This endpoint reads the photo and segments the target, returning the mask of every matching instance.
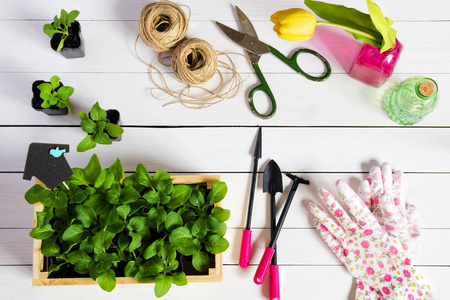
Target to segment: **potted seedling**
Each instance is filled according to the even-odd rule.
[[[83,152],[96,147],[97,144],[112,144],[112,141],[120,141],[122,133],[124,131],[120,125],[120,113],[114,109],[104,110],[100,107],[97,101],[92,107],[88,115],[86,112],[79,112],[79,116],[81,120],[81,127],[88,135],[78,144],[77,149],[78,152]]]
[[[71,104],[68,98],[74,93],[74,88],[69,86],[63,86],[63,85],[58,76],[55,75],[51,77],[49,83],[39,79],[32,84],[32,91],[33,95],[31,103],[33,108],[38,111],[42,111],[48,115],[66,115],[71,113]]]
[[[56,14],[53,22],[44,25],[43,28],[44,33],[48,35],[51,39],[50,44],[53,50],[61,53],[67,59],[85,57],[84,40],[81,33],[81,27],[78,21],[75,20],[79,14],[80,11],[74,10],[69,13],[63,9],[61,9],[61,13],[59,19]]]
[[[226,196],[228,186],[215,175],[172,177],[164,170],[157,170],[155,175],[151,176],[143,164],[139,164],[133,174],[123,179],[124,171],[119,159],[108,168],[103,170],[95,153],[85,168],[73,168],[73,175],[57,188],[50,190],[37,183],[24,194],[27,202],[35,205],[36,214],[35,225],[29,235],[34,238],[33,285],[98,284],[105,291],[112,291],[118,283],[143,283],[154,282],[155,295],[160,298],[168,292],[172,284],[185,285],[190,281],[221,281],[221,255],[230,245],[224,237],[227,227],[224,222],[228,220],[230,211],[216,205]],[[191,272],[182,261],[184,255],[196,272]]]

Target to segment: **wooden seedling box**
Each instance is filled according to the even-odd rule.
[[[33,257],[32,280],[32,286],[46,286],[69,285],[91,285],[98,283],[90,278],[48,278],[48,272],[43,271],[44,269],[44,258],[41,252],[41,248],[42,240],[33,239]],[[187,282],[215,282],[222,281],[222,254],[215,254],[215,267],[208,270],[208,275],[187,275]],[[209,190],[212,182],[220,181],[220,175],[190,175],[188,176],[173,176],[173,184],[195,184],[206,183]],[[116,284],[137,284],[140,283],[132,277],[116,277]],[[44,207],[41,203],[36,203],[34,206],[34,227],[37,223],[36,216],[36,212],[42,211]],[[36,183],[43,185],[38,179]]]

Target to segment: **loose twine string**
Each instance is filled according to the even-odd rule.
[[[200,109],[209,107],[226,99],[233,98],[241,91],[244,81],[241,76],[236,70],[236,66],[230,56],[232,54],[244,56],[238,53],[225,53],[217,51],[207,42],[196,38],[186,39],[188,23],[190,16],[190,8],[186,6],[189,10],[189,19],[178,4],[168,1],[149,3],[143,8],[139,22],[139,34],[136,39],[135,46],[135,52],[138,58],[145,64],[150,67],[150,79],[156,87],[150,90],[151,95],[158,100],[166,100],[171,97],[175,99],[162,106],[178,103],[193,109]],[[153,64],[149,64],[140,57],[137,51],[137,44],[139,37],[148,46],[158,52],[158,60]],[[162,72],[157,67],[158,63],[166,67],[171,66],[177,80],[186,85],[182,88],[175,91],[170,88]],[[217,73],[219,77],[218,86],[211,90],[200,85],[210,80]],[[232,75],[228,83],[221,70],[231,71]],[[154,74],[160,75],[161,84],[156,83]],[[163,97],[155,94],[158,90],[167,96]],[[225,57],[227,61],[221,61],[218,57]],[[196,90],[206,95],[198,96]],[[173,49],[172,54],[166,52]]]

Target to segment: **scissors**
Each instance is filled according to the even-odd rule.
[[[216,22],[222,31],[233,41],[245,49],[250,60],[253,68],[260,81],[260,84],[252,89],[249,94],[249,105],[254,114],[262,118],[267,119],[273,117],[277,109],[277,105],[275,99],[271,90],[261,71],[258,63],[261,55],[270,52],[290,67],[310,80],[315,81],[324,81],[331,75],[331,68],[329,62],[320,54],[310,49],[300,49],[295,52],[290,59],[271,46],[264,43],[258,39],[256,32],[251,22],[245,14],[236,6],[236,9],[241,27],[242,32],[237,31],[219,22]],[[322,61],[326,69],[326,73],[324,75],[317,77],[308,74],[301,69],[297,62],[297,57],[303,53],[308,53],[314,55]],[[271,102],[272,110],[267,114],[263,114],[257,111],[253,101],[253,96],[257,91],[261,91],[267,94]]]

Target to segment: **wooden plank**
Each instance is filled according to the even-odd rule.
[[[135,40],[138,33],[138,23],[134,21],[85,21],[81,23],[83,35],[86,43],[86,54],[85,58],[68,60],[52,50],[49,45],[49,39],[41,30],[46,21],[13,21],[5,20],[0,22],[0,40],[12,41],[24,31],[34,38],[26,41],[30,44],[20,47],[15,43],[4,43],[3,48],[4,58],[2,66],[2,72],[46,72],[57,74],[71,72],[134,72],[147,73],[149,68],[137,58],[134,51]],[[442,43],[439,47],[435,47],[435,41],[444,40],[450,33],[450,23],[442,21],[434,22],[401,22],[397,24],[398,38],[404,45],[404,50],[395,71],[397,74],[448,73],[450,62],[446,54],[450,49],[449,43]],[[334,73],[345,73],[361,43],[343,31],[331,28],[317,28],[314,38],[299,44],[280,39],[272,30],[273,24],[269,21],[255,23],[255,27],[263,41],[274,46],[287,55],[297,48],[310,48],[317,51],[329,60]],[[217,51],[244,53],[241,47],[230,41],[213,22],[191,21],[190,35],[208,41]],[[271,54],[261,58],[260,64],[264,73],[292,73],[292,69],[282,63]],[[148,63],[155,63],[158,54],[139,40],[137,49],[141,58]],[[306,60],[299,64],[308,72],[322,72],[322,65],[316,60]],[[234,59],[240,73],[247,73],[251,71],[250,67],[243,57],[235,55]],[[362,89],[368,87],[349,78],[349,81],[357,83]],[[225,24],[236,27],[236,21],[229,21]],[[114,32],[114,34],[105,34],[105,32]],[[422,37],[417,40],[417,34]],[[170,71],[170,68],[160,69]],[[348,86],[350,91],[353,86]]]
[[[29,143],[34,142],[62,143],[71,145],[70,153],[65,155],[71,167],[82,167],[86,166],[92,154],[97,153],[103,166],[110,166],[119,156],[126,171],[134,171],[138,163],[142,163],[151,171],[163,169],[169,172],[210,172],[214,173],[233,172],[249,172],[252,168],[251,154],[257,128],[222,127],[214,128],[125,128],[122,141],[107,145],[99,145],[93,150],[81,153],[76,153],[76,146],[85,136],[80,128],[51,128],[0,127],[0,135],[9,142],[3,146],[3,155],[0,159],[0,171],[22,171]],[[263,128],[263,153],[261,165],[269,159],[275,159],[283,171],[303,173],[308,172],[368,172],[373,161],[387,161],[405,172],[447,172],[450,164],[448,128],[349,128],[269,128]]]
[[[1,208],[0,228],[31,228],[33,225],[33,206],[27,203],[24,198],[25,193],[34,183],[22,179],[23,173],[0,173],[0,205]]]
[[[404,181],[406,201],[417,206],[420,220],[420,225],[424,228],[446,229],[450,228],[450,221],[446,214],[450,207],[448,197],[438,195],[447,195],[447,184],[450,179],[449,174],[405,174]],[[318,188],[323,186],[328,187],[335,197],[338,197],[334,187],[336,180],[342,179],[347,182],[356,190],[362,179],[367,177],[367,174],[343,173],[298,173],[295,174],[311,181],[311,186],[299,186],[284,224],[284,228],[313,228],[312,220],[306,207],[307,202],[312,201],[319,203],[317,192]],[[229,228],[244,229],[246,221],[250,189],[251,174],[222,174],[221,179],[228,184],[228,193],[223,203],[223,207],[231,210],[231,217],[227,223]],[[270,228],[269,196],[262,193],[262,186],[263,174],[259,174],[253,209],[252,228]],[[287,177],[283,176],[284,194],[277,194],[277,208],[279,214],[288,195],[291,182]]]
[[[406,172],[447,172],[450,161],[446,161],[446,154],[439,152],[450,147],[450,142],[447,138],[446,129],[410,128],[406,130],[402,128],[382,128],[378,129],[366,128],[287,128],[280,130],[273,128],[264,129],[265,138],[263,152],[272,154],[282,169],[303,172],[316,171],[320,172],[329,170],[340,171],[368,171],[369,166],[368,162],[379,161],[390,161],[397,168]],[[440,156],[439,160],[433,159]]]
[[[318,234],[316,229],[301,229],[285,228],[281,233],[277,242],[278,264],[283,265],[341,265],[341,263]],[[417,242],[419,247],[419,253],[415,261],[415,266],[445,266],[450,267],[450,259],[447,254],[450,247],[450,237],[448,236],[447,229],[443,230],[433,229],[423,229],[422,234]],[[255,229],[252,234],[252,253],[250,263],[255,265],[259,264],[265,249],[270,241],[270,229],[263,230]],[[242,235],[242,231],[232,229],[227,232],[226,237],[234,247],[224,252],[224,264],[238,263],[240,249],[240,242]],[[442,250],[436,249],[442,247]]]
[[[31,85],[37,79],[48,80],[54,73],[11,73],[0,82],[0,94],[4,99],[4,109],[0,110],[0,125],[69,125],[80,126],[80,121],[77,113],[81,111],[87,112],[97,100],[104,109],[115,108],[121,112],[123,126],[233,126],[237,124],[244,126],[253,126],[257,124],[264,126],[386,126],[401,127],[386,115],[383,104],[388,91],[411,74],[394,74],[390,81],[381,89],[365,88],[345,74],[335,74],[327,82],[319,83],[306,80],[295,74],[267,74],[266,79],[270,84],[277,101],[278,107],[276,115],[267,121],[253,115],[248,105],[247,96],[249,88],[257,84],[257,76],[253,75],[246,81],[242,92],[235,97],[203,110],[188,109],[180,104],[175,104],[163,107],[168,101],[155,100],[148,91],[153,86],[146,74],[138,73],[71,73],[59,74],[62,82],[76,89],[71,99],[73,114],[65,116],[48,116],[31,108]],[[415,126],[450,126],[450,102],[441,100],[436,110]],[[255,94],[255,103],[258,109],[266,111],[269,101],[261,94]],[[421,74],[430,77],[440,84],[450,81],[450,74]],[[440,89],[440,99],[450,98],[450,90]],[[132,89],[124,88],[130,82],[134,83]],[[21,112],[11,115],[11,111]],[[350,91],[348,86],[354,86]]]
[[[29,41],[29,46],[33,51],[29,51],[27,47],[16,47],[14,43],[5,43],[4,52],[6,56],[2,68],[2,72],[33,72],[76,72],[136,72],[147,73],[149,68],[136,57],[134,47],[138,31],[138,23],[134,21],[106,21],[102,22],[90,21],[81,22],[82,33],[85,41],[86,54],[84,58],[68,60],[50,48],[50,39],[42,31],[42,26],[47,22],[43,21],[0,21],[0,36],[2,40],[12,41],[18,33],[25,31],[36,38]],[[196,33],[196,37],[207,40],[219,50],[224,50],[220,44],[231,45],[225,36],[217,34],[219,30],[215,24],[209,23],[211,30],[203,31],[201,35]],[[143,42],[138,41],[138,55],[145,61],[151,63],[156,61],[158,53],[146,46]],[[250,65],[241,64],[246,70],[250,71]],[[1,29],[5,26],[9,26],[11,30]],[[114,35],[104,34],[106,32],[114,32]],[[204,26],[204,22],[200,22],[199,26]],[[246,61],[242,55],[240,61]]]
[[[295,265],[338,266],[342,264],[339,261],[322,240],[314,228],[285,228],[281,233],[277,243],[278,247],[278,263],[281,265]],[[448,250],[450,247],[450,229],[423,229],[419,242],[419,254],[415,264],[419,266],[446,266],[450,268],[450,259],[448,256]],[[32,239],[28,235],[30,229],[0,229],[0,237],[5,247],[0,248],[0,265],[27,265],[32,263]],[[223,253],[223,264],[228,265],[232,264],[237,265],[239,257],[240,245],[242,234],[242,229],[229,228],[225,237],[230,243],[230,248]],[[251,264],[258,264],[270,239],[269,229],[253,229],[252,240],[252,247]]]
[[[143,298],[153,294],[154,284],[119,285],[110,293],[106,293],[97,286],[74,286],[34,287],[30,286],[31,278],[30,267],[0,267],[0,280],[2,288],[2,294],[5,299],[13,299],[20,295],[23,299],[50,300],[60,300],[63,292],[66,299],[79,299],[87,296],[100,300],[117,299]],[[282,299],[298,299],[299,295],[307,299],[324,300],[328,299],[345,300],[352,299],[355,284],[352,278],[343,266],[281,266],[280,271],[280,287]],[[178,287],[174,285],[164,299],[174,300],[179,299],[188,299],[209,300],[213,296],[218,298],[222,297],[238,299],[242,299],[243,295],[248,299],[267,299],[269,291],[268,285],[265,284],[261,287],[254,285],[252,280],[256,267],[252,266],[244,270],[234,266],[224,266],[224,282],[208,283],[190,283],[186,286]],[[445,299],[448,295],[448,279],[450,275],[450,269],[438,267],[417,267],[418,271],[425,276],[432,286],[432,293],[433,299]]]
[[[149,171],[156,171],[156,169],[163,169],[167,171],[190,171],[201,170],[205,172],[220,170],[219,165],[229,170],[241,168],[237,164],[239,153],[245,153],[244,157],[249,170],[251,162],[248,158],[248,152],[254,139],[256,128],[242,128],[238,130],[227,128],[213,128],[209,130],[198,128],[157,129],[143,128],[126,128],[121,142],[116,142],[104,148],[98,146],[95,150],[82,153],[76,153],[76,145],[85,136],[80,128],[54,128],[50,129],[34,128],[10,128],[0,128],[0,132],[9,142],[3,149],[4,156],[0,160],[0,165],[3,171],[19,170],[23,168],[29,143],[38,139],[42,142],[49,142],[53,140],[58,140],[62,143],[71,145],[70,152],[65,155],[69,163],[73,167],[77,166],[82,167],[86,166],[93,153],[99,153],[100,161],[104,167],[111,165],[119,156],[126,171],[134,171],[138,162],[146,165]],[[108,152],[108,156],[100,154],[104,151]],[[155,152],[160,154],[151,159]],[[19,134],[22,139],[15,139]]]
[[[31,265],[32,261],[33,245],[32,238],[28,236],[30,229],[1,229],[0,234],[2,243],[0,249],[1,252],[0,265]]]
[[[150,1],[142,0],[129,2],[117,0],[98,0],[93,2],[88,0],[80,0],[75,3],[68,0],[53,0],[47,1],[45,6],[39,5],[37,1],[17,0],[13,2],[5,1],[0,3],[0,19],[14,20],[33,19],[40,19],[51,20],[59,11],[62,7],[69,11],[75,9],[81,12],[78,20],[138,20],[141,9]],[[379,0],[375,2],[380,6],[385,15],[396,21],[411,20],[421,21],[434,20],[446,20],[448,16],[445,12],[449,10],[448,2],[435,2],[431,5],[424,5],[419,1],[397,1]],[[237,0],[232,3],[239,6],[254,21],[266,21],[270,15],[278,10],[294,7],[309,9],[301,2],[293,0],[285,0],[265,3],[261,5],[255,6],[253,0]],[[201,20],[205,21],[219,19],[234,20],[235,16],[229,3],[218,2],[207,6],[208,13],[205,14],[205,3],[196,1],[174,1],[180,4],[189,5],[191,12],[191,20]],[[345,5],[364,12],[368,11],[365,2],[354,0],[346,0]],[[327,3],[342,4],[342,1],[332,0]]]

